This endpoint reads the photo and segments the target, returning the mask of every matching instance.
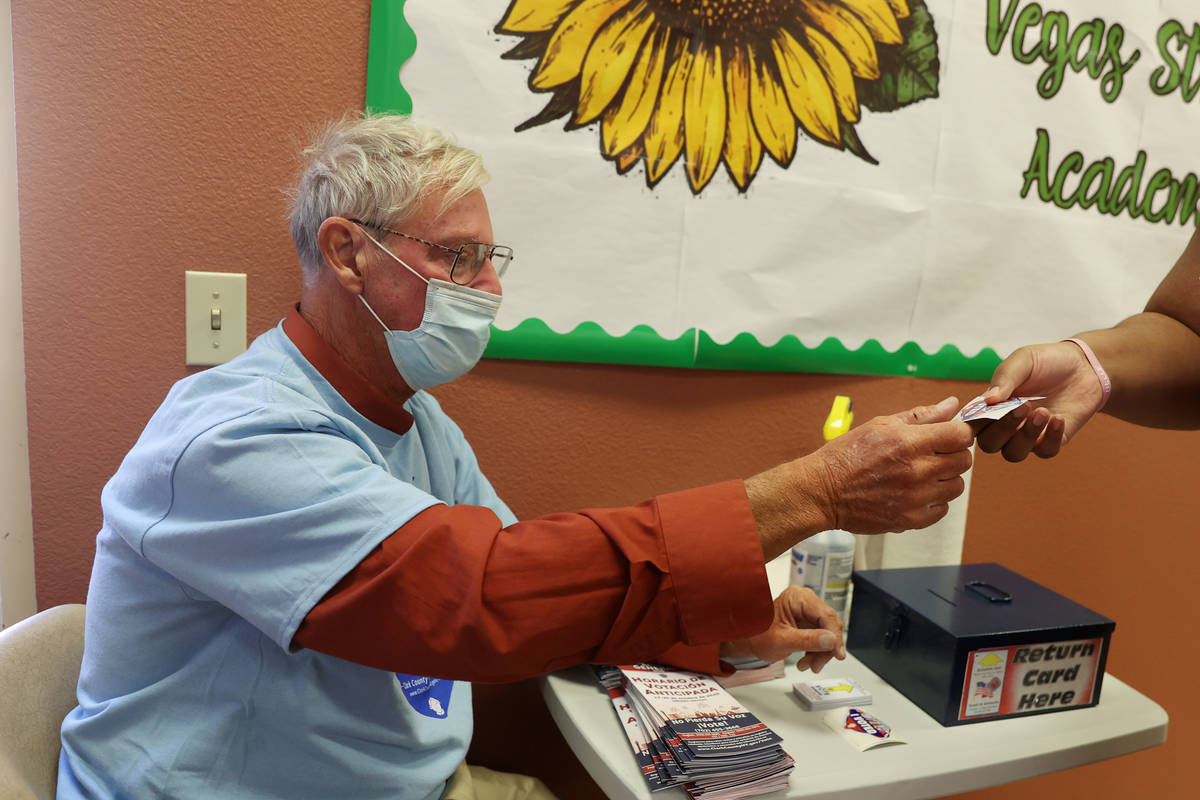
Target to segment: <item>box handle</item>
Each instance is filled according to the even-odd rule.
[[[975,593],[994,603],[1006,603],[1012,601],[1012,595],[1005,591],[991,584],[981,581],[975,580],[970,581],[965,584],[966,589]]]

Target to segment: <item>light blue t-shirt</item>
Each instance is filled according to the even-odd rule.
[[[311,608],[383,539],[423,510],[437,503],[488,506],[506,526],[516,521],[483,475],[461,432],[428,394],[418,392],[405,406],[415,421],[403,435],[376,424],[353,409],[301,354],[280,326],[259,337],[246,353],[225,364],[191,376],[175,385],[101,495],[104,514],[88,596],[85,652],[76,707],[63,722],[58,798],[287,798],[421,800],[437,797],[466,750],[472,730],[470,685],[373,669],[306,649],[291,649],[291,638]]]

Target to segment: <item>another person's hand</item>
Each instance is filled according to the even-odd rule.
[[[753,657],[769,662],[777,661],[797,651],[804,651],[805,655],[797,662],[798,669],[819,672],[832,657],[844,661],[846,653],[842,638],[843,625],[837,614],[810,589],[790,585],[774,600],[774,619],[769,628],[756,636],[722,644],[720,654],[723,659]]]
[[[989,453],[1000,452],[1007,461],[1019,462],[1032,453],[1042,458],[1052,458],[1102,406],[1104,394],[1098,378],[1080,347],[1069,341],[1062,342],[1021,347],[997,366],[984,399],[990,404],[1015,396],[1041,395],[1047,398],[1020,406],[1001,419],[977,426],[977,439],[980,449]]]

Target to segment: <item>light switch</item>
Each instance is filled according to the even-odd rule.
[[[185,271],[185,284],[186,365],[207,366],[224,363],[246,349],[247,323],[246,275],[242,273],[228,273]]]

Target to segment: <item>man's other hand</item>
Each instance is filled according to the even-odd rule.
[[[844,661],[846,653],[842,638],[843,625],[837,614],[810,589],[790,585],[774,600],[774,618],[770,626],[760,634],[745,639],[724,643],[719,652],[723,659],[753,657],[769,662],[777,661],[797,651],[804,651],[805,655],[797,662],[798,669],[819,672],[832,657]]]

